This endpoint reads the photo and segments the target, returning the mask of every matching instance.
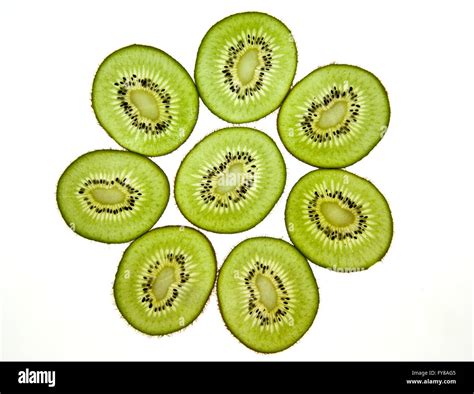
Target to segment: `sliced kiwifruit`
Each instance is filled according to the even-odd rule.
[[[249,128],[226,128],[211,133],[196,145],[183,160],[177,174],[175,184],[175,196],[179,209],[188,220],[200,228],[219,233],[233,233],[246,230],[258,224],[271,210],[281,195],[286,181],[286,167],[282,156],[273,140],[265,134],[257,130]]]
[[[213,113],[228,122],[241,123],[257,120],[269,114],[279,106],[286,95],[292,83],[296,69],[297,59],[297,50],[291,33],[281,21],[267,14],[255,12],[247,12],[229,16],[215,24],[206,34],[199,48],[195,69],[195,79],[202,100]]]
[[[387,94],[381,82],[371,73],[361,68],[349,65],[332,64],[316,69],[294,86],[281,107],[278,117],[278,131],[285,146],[295,157],[311,165],[326,168],[339,168],[353,164],[368,154],[383,137],[388,127],[390,116],[390,107]]]
[[[217,289],[220,310],[226,325],[234,336],[248,347],[258,352],[271,353],[286,349],[298,341],[311,326],[318,310],[319,298],[317,283],[306,259],[296,248],[282,240],[264,237],[247,239],[235,247],[226,259],[219,273]]]
[[[288,233],[293,243],[310,261],[327,268],[342,272],[352,272],[364,270],[381,260],[390,246],[393,230],[392,216],[387,201],[378,189],[370,182],[349,172],[341,170],[315,170],[301,178],[290,192],[287,203],[285,217]]]
[[[84,237],[94,240],[109,243],[120,243],[129,241],[148,231],[157,221],[162,214],[167,204],[169,197],[169,185],[165,173],[153,162],[144,156],[130,152],[110,150],[100,150],[87,153],[74,161],[62,174],[57,185],[57,203],[64,219],[71,229]]]
[[[140,45],[132,45],[118,50],[107,57],[100,66],[94,78],[92,93],[92,105],[99,123],[116,142],[127,149],[149,156],[157,156],[166,154],[176,149],[186,140],[193,129],[198,117],[198,95],[195,85],[186,70],[174,59],[166,53],[156,48]]]
[[[198,231],[187,227],[169,226],[153,230],[134,241],[126,250],[119,264],[114,283],[114,295],[117,307],[125,319],[135,328],[149,335],[162,335],[177,331],[192,323],[204,308],[215,282],[216,272],[216,261],[213,247],[205,236]]]

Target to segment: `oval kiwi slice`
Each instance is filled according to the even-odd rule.
[[[234,336],[249,348],[259,352],[269,353],[281,351],[289,347],[299,340],[313,323],[319,304],[319,295],[316,281],[306,259],[296,248],[284,241],[272,238],[262,237],[248,239],[235,247],[225,261],[220,271],[217,286],[220,310],[226,325]]]
[[[201,98],[209,109],[220,118],[233,123],[242,123],[257,120],[269,114],[279,106],[286,95],[292,83],[296,69],[297,59],[297,50],[290,31],[281,21],[267,14],[255,12],[247,12],[229,16],[215,24],[206,34],[199,48],[195,69],[195,79]]]
[[[186,140],[193,129],[198,117],[198,94],[192,79],[184,68],[174,59],[163,51],[152,47],[140,45],[133,45],[117,50],[107,57],[100,66],[94,78],[92,93],[92,105],[99,123],[116,142],[127,149],[149,156],[157,156],[166,154],[176,149]]]
[[[124,318],[135,328],[149,335],[162,335],[177,331],[192,323],[204,308],[215,282],[216,272],[216,262],[214,250],[207,238],[197,230],[186,227],[169,226],[153,230],[134,241],[126,250],[119,265],[114,282],[114,295],[117,306]]]
[[[352,272],[366,269],[382,259],[390,246],[393,230],[392,217],[387,201],[377,188],[370,182],[351,173],[341,170],[316,170],[304,176],[295,184],[288,197],[285,216],[288,233],[295,246],[311,261],[321,266],[342,272]]]
[[[157,221],[162,214],[167,204],[169,197],[169,186],[167,178],[163,172],[156,164],[146,157],[131,152],[108,150],[100,150],[87,153],[74,161],[62,174],[57,185],[57,202],[62,215],[67,224],[76,232],[84,237],[94,240],[109,243],[117,243],[128,242],[149,230]]]
[[[183,160],[177,174],[175,184],[175,196],[179,209],[188,220],[197,226],[210,231],[221,233],[233,233],[246,230],[258,224],[269,212],[282,194],[286,178],[286,167],[282,156],[272,139],[260,131],[249,128],[225,128],[208,135],[193,148]]]
[[[388,96],[381,82],[371,73],[361,68],[349,65],[333,64],[317,69],[296,84],[283,103],[278,116],[278,131],[285,146],[295,157],[311,165],[326,168],[338,168],[353,164],[368,154],[385,134],[389,123],[390,111]]]

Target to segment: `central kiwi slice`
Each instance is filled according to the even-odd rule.
[[[175,184],[175,196],[179,209],[188,220],[197,226],[210,231],[221,233],[233,233],[246,230],[258,224],[269,212],[282,194],[286,178],[286,167],[280,152],[272,139],[260,131],[249,128],[226,128],[214,132],[206,137],[193,148],[184,159],[177,173]]]
[[[169,186],[167,178],[161,169],[149,159],[136,153],[110,150],[101,150],[87,153],[74,161],[65,171],[60,178],[57,187],[57,202],[63,218],[73,231],[87,238],[108,243],[119,243],[129,241],[149,230],[156,222],[162,214],[167,204],[169,197]]]
[[[318,287],[308,262],[296,248],[284,241],[272,238],[261,237],[248,239],[235,247],[224,262],[219,274],[217,288],[220,310],[227,327],[240,341],[253,350],[266,353],[278,352],[291,346],[302,337],[312,324],[317,312],[319,301]]]
[[[297,84],[291,91],[281,107],[278,117],[278,130],[283,143],[294,156],[307,163],[318,167],[335,168],[349,166],[367,155],[381,139],[384,135],[388,126],[390,117],[390,108],[387,94],[381,82],[371,73],[361,68],[349,65],[331,64],[314,71]]]
[[[114,295],[117,306],[124,318],[135,328],[149,335],[164,335],[181,329],[193,322],[203,309],[214,286],[217,268],[214,250],[207,238],[197,230],[186,227],[169,226],[153,230],[134,241],[126,250],[117,270],[114,285]]]
[[[377,188],[368,181],[344,170],[316,170],[302,177],[292,189],[288,198],[285,217],[289,236],[297,248],[311,261],[324,267],[343,272],[353,272],[366,269],[380,260],[386,253],[391,243],[393,228],[391,213],[387,201]]]
[[[288,92],[296,72],[297,54],[296,47],[290,31],[281,21],[267,14],[255,12],[247,12],[229,16],[215,24],[207,33],[203,39],[198,52],[195,69],[195,79],[201,98],[209,109],[215,114],[228,122],[241,123],[257,120],[269,114],[279,106]]]
[[[118,50],[107,57],[100,66],[94,79],[92,94],[92,105],[98,120],[103,127],[117,143],[130,150],[149,156],[157,156],[166,154],[176,149],[186,140],[193,129],[198,117],[198,94],[192,79],[183,67],[174,59],[163,51],[152,47],[140,45],[132,45]]]

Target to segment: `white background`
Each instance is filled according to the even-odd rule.
[[[2,2],[0,13],[1,75],[1,181],[0,252],[2,291],[2,358],[9,360],[439,360],[472,360],[472,329],[473,199],[472,174],[474,66],[472,61],[473,11],[470,2],[294,1],[153,1],[20,1]],[[375,73],[384,83],[390,95],[393,116],[386,136],[368,157],[348,169],[373,181],[389,200],[395,221],[395,232],[392,246],[384,261],[363,273],[342,274],[312,266],[320,287],[321,305],[315,323],[301,341],[286,351],[273,355],[260,355],[244,347],[225,329],[218,312],[215,292],[203,313],[188,329],[165,337],[147,337],[128,326],[114,305],[112,285],[118,261],[127,245],[107,245],[83,239],[68,229],[56,208],[55,185],[65,167],[79,155],[99,148],[119,148],[98,125],[90,105],[90,90],[95,70],[106,55],[121,47],[137,42],[158,47],[173,55],[192,75],[197,48],[208,27],[229,14],[252,10],[265,11],[279,18],[292,30],[300,54],[295,82],[317,67],[333,62],[357,64]],[[254,229],[237,235],[207,234],[216,249],[219,266],[233,246],[248,237],[266,235],[287,239],[282,213],[289,190],[302,175],[313,169],[290,156],[278,138],[275,113],[251,125],[272,135],[285,155],[289,173],[285,193],[269,216]],[[201,104],[199,121],[190,139],[173,154],[155,159],[173,182],[179,162],[198,140],[227,123],[215,117]],[[157,226],[171,224],[188,225],[172,199]]]

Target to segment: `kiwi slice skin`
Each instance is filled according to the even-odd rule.
[[[367,269],[382,259],[389,249],[393,234],[393,221],[389,205],[382,193],[369,181],[347,171],[334,169],[314,170],[302,177],[291,190],[288,198],[285,213],[285,220],[288,233],[292,242],[311,262],[338,272],[357,272]]]
[[[297,49],[290,30],[278,19],[268,14],[257,12],[246,12],[229,16],[216,23],[206,34],[201,43],[198,51],[195,68],[195,80],[201,98],[210,111],[225,121],[236,124],[255,121],[269,114],[279,107],[290,89],[296,71],[297,61]]]
[[[296,343],[312,325],[319,307],[319,292],[316,280],[310,267],[304,256],[292,245],[282,240],[268,237],[258,237],[245,240],[233,249],[220,269],[217,284],[217,290],[220,312],[227,327],[236,338],[252,350],[263,353],[275,353],[286,349]]]
[[[214,249],[208,239],[198,231],[190,227],[167,226],[152,230],[134,241],[126,250],[120,262],[115,278],[113,290],[117,307],[122,315],[132,327],[148,335],[165,335],[182,329],[192,323],[202,311],[209,297],[215,282],[217,267]]]
[[[149,230],[161,216],[167,205],[169,198],[169,184],[166,176],[159,166],[149,159],[141,155],[131,152],[111,150],[99,150],[86,153],[70,164],[61,176],[57,185],[56,199],[61,215],[70,228],[78,234],[89,239],[106,243],[121,243],[130,241]]]
[[[315,70],[296,84],[286,98],[279,111],[277,123],[279,135],[283,143],[290,153],[298,159],[308,164],[322,168],[339,168],[351,165],[363,158],[373,149],[384,136],[390,121],[390,106],[387,92],[378,78],[368,71],[357,66],[341,64],[331,64]]]
[[[271,210],[282,194],[286,180],[286,167],[282,156],[273,140],[264,133],[255,129],[239,127],[219,129],[207,136],[196,145],[183,160],[178,170],[175,182],[174,191],[177,204],[180,211],[194,225],[206,230],[218,233],[235,233],[250,229],[263,220]]]
[[[100,65],[93,81],[92,94],[92,107],[99,123],[118,144],[127,149],[148,156],[160,156],[172,152],[187,140],[197,121],[199,106],[199,100],[197,90],[191,77],[181,64],[162,50],[150,46],[138,45],[131,45],[113,52]]]

